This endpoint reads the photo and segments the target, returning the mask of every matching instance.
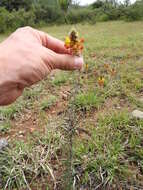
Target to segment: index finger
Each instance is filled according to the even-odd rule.
[[[41,31],[39,31],[37,30],[38,33],[42,44],[43,46],[52,50],[57,53],[64,54],[70,54],[70,51],[64,47],[64,42],[58,39],[53,37],[48,34]]]

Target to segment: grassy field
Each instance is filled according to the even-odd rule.
[[[0,137],[6,137],[9,141],[9,147],[0,154],[0,183],[1,189],[20,190],[73,190],[113,190],[130,190],[143,189],[143,121],[132,117],[131,113],[135,109],[143,110],[143,22],[126,23],[124,22],[107,22],[94,25],[77,25],[76,28],[85,40],[84,58],[88,68],[81,72],[73,72],[55,71],[45,80],[29,89],[25,90],[23,96],[10,106],[0,108]],[[72,26],[53,26],[41,29],[52,35],[63,40],[70,30]],[[100,87],[98,83],[98,79],[102,75],[105,79],[104,87]],[[5,38],[2,35],[1,40]]]

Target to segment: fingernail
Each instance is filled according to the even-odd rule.
[[[74,68],[77,69],[81,69],[84,63],[83,57],[75,57],[75,61]]]

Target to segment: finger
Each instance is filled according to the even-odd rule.
[[[62,42],[62,41],[55,38],[49,35],[48,34],[41,31],[35,30],[38,32],[41,42],[43,46],[48,48],[52,50],[57,53],[64,54],[70,54],[70,51],[65,48],[64,46],[64,42]]]
[[[53,69],[70,70],[80,70],[82,67],[84,63],[83,57],[74,56],[66,54],[58,54],[49,49],[48,49],[44,47],[42,47],[41,53],[41,57],[43,61],[46,65],[49,71],[53,70]]]
[[[82,57],[77,57],[69,55],[64,54],[64,55],[57,54],[55,59],[54,66],[55,69],[68,70],[80,70],[82,67],[84,63],[84,61]]]

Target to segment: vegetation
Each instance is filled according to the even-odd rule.
[[[0,32],[2,33],[6,31],[12,31],[19,27],[28,25],[37,27],[42,26],[49,24],[58,24],[69,23],[73,24],[75,23],[84,22],[95,23],[99,21],[120,20],[130,21],[143,20],[143,0],[136,1],[134,4],[130,4],[130,1],[125,1],[125,4],[118,3],[118,1],[110,1],[112,0],[104,1],[100,0],[96,1],[92,5],[86,6],[80,6],[76,1],[66,0],[21,0],[23,1],[17,0],[0,0]]]
[[[85,63],[84,70],[79,72],[54,71],[45,80],[30,88],[25,89],[23,95],[13,104],[9,106],[0,108],[0,138],[7,138],[9,142],[9,146],[0,151],[0,189],[19,190],[50,190],[57,189],[62,190],[119,189],[143,189],[143,120],[134,118],[131,113],[135,109],[143,110],[143,62],[142,64],[143,56],[143,0],[139,0],[132,4],[129,0],[125,0],[123,4],[115,0],[97,0],[93,4],[86,6],[80,6],[78,1],[66,0],[0,0],[0,41],[4,40],[9,32],[21,27],[28,25],[40,28],[44,31],[54,36],[63,40],[75,23],[80,36],[85,38],[85,46],[84,53]],[[71,49],[80,42],[74,44],[68,36],[66,46]]]
[[[84,71],[80,72],[70,72],[56,71],[45,80],[34,86],[25,90],[22,97],[15,103],[10,106],[0,108],[0,137],[7,137],[9,140],[9,147],[0,153],[0,173],[1,179],[0,183],[1,189],[31,189],[39,190],[48,189],[52,190],[57,189],[63,190],[72,188],[77,190],[82,189],[143,189],[143,153],[142,149],[143,135],[143,120],[132,118],[131,113],[134,109],[139,109],[143,112],[143,101],[141,100],[143,89],[143,81],[142,77],[143,69],[142,61],[143,57],[143,47],[142,40],[143,22],[127,22],[117,21],[115,22],[102,22],[95,25],[85,24],[79,24],[76,26],[78,31],[85,39],[85,46],[84,54],[86,62],[86,67]],[[59,38],[63,39],[71,29],[71,25],[45,27],[41,29]],[[76,124],[73,131],[70,127],[72,124],[69,119],[67,112]],[[73,96],[76,81],[78,84],[78,91],[73,99]],[[66,99],[62,97],[68,91],[69,95]],[[0,38],[4,40],[4,34]],[[70,136],[72,132],[72,144]]]

